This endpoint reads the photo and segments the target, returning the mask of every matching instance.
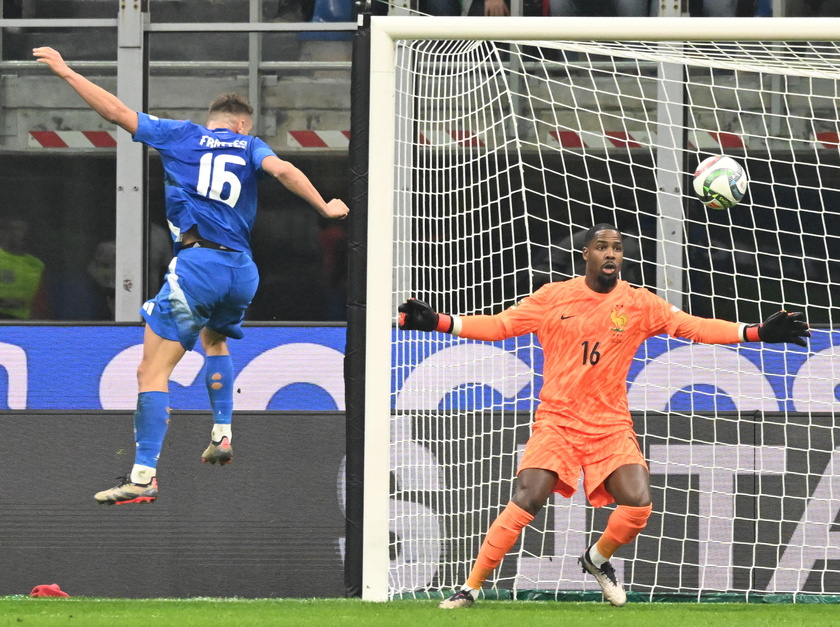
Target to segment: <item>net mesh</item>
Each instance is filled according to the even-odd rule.
[[[498,313],[547,283],[582,274],[581,235],[593,223],[614,223],[625,235],[624,279],[652,290],[671,290],[671,300],[691,314],[754,323],[781,308],[805,312],[813,327],[828,327],[836,310],[831,278],[837,275],[840,171],[837,99],[840,53],[835,45],[801,43],[508,42],[423,40],[397,42],[394,303],[416,296],[439,311],[465,315]],[[629,402],[651,472],[655,511],[639,540],[617,553],[616,570],[630,591],[702,594],[715,591],[840,593],[840,542],[832,526],[840,507],[840,484],[834,472],[836,383],[831,330],[814,332],[809,353],[782,346],[696,346],[659,336],[641,346],[629,375]],[[433,333],[395,332],[391,427],[391,595],[445,591],[464,582],[486,529],[511,496],[514,476],[540,390],[541,348],[532,335],[486,344]],[[610,508],[591,509],[579,490],[572,499],[553,498],[486,585],[488,590],[597,590],[575,561],[604,527]],[[708,210],[692,194],[690,181],[697,164],[714,153],[738,159],[751,179],[745,200],[729,211]]]

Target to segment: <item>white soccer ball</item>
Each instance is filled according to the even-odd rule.
[[[700,163],[694,174],[693,185],[696,194],[703,204],[710,208],[723,210],[732,208],[741,201],[747,189],[748,179],[746,173],[740,164],[732,158],[725,156],[714,156],[706,159]]]

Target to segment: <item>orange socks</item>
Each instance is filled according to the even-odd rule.
[[[632,542],[645,526],[652,510],[652,504],[644,507],[635,507],[618,505],[608,519],[607,527],[600,539],[596,543],[595,548],[600,555],[609,560],[619,547]]]
[[[472,570],[465,586],[474,590],[479,590],[484,582],[498,565],[516,542],[523,528],[527,526],[534,518],[533,516],[521,508],[511,500],[502,512],[491,525],[479,552]]]
[[[488,531],[465,586],[473,590],[479,590],[485,581],[500,563],[516,542],[523,528],[530,524],[534,517],[511,501],[493,523]],[[595,546],[596,551],[607,560],[612,556],[619,547],[632,542],[645,526],[652,510],[652,505],[637,507],[619,505],[609,517],[606,530]]]

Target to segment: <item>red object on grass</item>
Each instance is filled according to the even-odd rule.
[[[30,594],[31,597],[69,597],[70,595],[60,589],[58,584],[45,585],[38,585],[34,587]]]

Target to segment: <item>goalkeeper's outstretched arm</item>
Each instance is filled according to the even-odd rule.
[[[467,316],[460,316],[440,313],[436,312],[426,303],[415,298],[411,298],[399,306],[399,329],[404,330],[436,331],[476,340],[493,341],[504,339],[510,336],[501,320],[498,316],[477,315]]]
[[[762,323],[745,326],[744,334],[745,342],[760,341],[767,343],[793,343],[803,347],[807,347],[807,340],[811,335],[808,324],[802,312],[789,312],[782,310],[773,314]]]
[[[681,312],[675,318],[676,325],[668,333],[675,337],[683,337],[698,342],[710,344],[721,344],[745,342],[792,343],[803,347],[807,347],[807,340],[811,335],[808,324],[802,312],[789,312],[782,310],[773,314],[762,323],[754,324],[739,324],[722,320],[702,318]]]

